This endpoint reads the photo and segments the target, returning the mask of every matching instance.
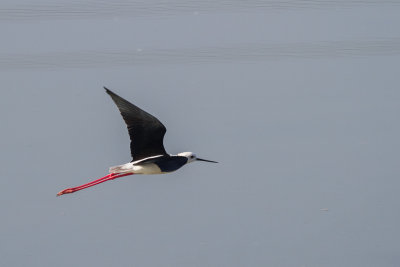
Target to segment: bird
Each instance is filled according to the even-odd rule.
[[[143,110],[116,94],[108,88],[104,87],[105,91],[111,98],[118,108],[127,127],[130,139],[130,148],[132,159],[129,163],[110,167],[109,174],[105,176],[80,186],[65,189],[57,193],[57,196],[68,194],[111,180],[122,177],[135,174],[162,174],[174,172],[190,162],[199,161],[214,163],[219,162],[199,158],[192,152],[184,152],[173,155],[167,153],[164,147],[163,140],[166,132],[166,128],[157,118]]]

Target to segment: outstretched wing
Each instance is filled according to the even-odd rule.
[[[130,147],[133,160],[131,161],[136,161],[148,157],[159,155],[167,155],[163,145],[163,139],[166,132],[166,128],[158,119],[114,93],[105,87],[104,88],[111,97],[117,106],[127,126],[131,142]]]

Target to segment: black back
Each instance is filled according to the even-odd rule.
[[[105,87],[104,88],[111,97],[117,106],[127,126],[131,142],[130,144],[131,154],[134,161],[140,160],[144,158],[159,155],[167,155],[163,145],[163,138],[166,132],[165,126],[155,117],[117,95]]]

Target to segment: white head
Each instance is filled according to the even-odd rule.
[[[202,161],[216,163],[218,162],[203,159],[199,158],[197,158],[196,154],[195,154],[191,152],[181,152],[183,153],[178,153],[177,156],[187,157],[186,158],[188,159],[187,163],[190,163],[194,161]]]

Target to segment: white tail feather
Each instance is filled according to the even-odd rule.
[[[110,173],[127,173],[132,172],[132,167],[133,167],[132,163],[128,163],[120,165],[110,167],[109,170]]]

